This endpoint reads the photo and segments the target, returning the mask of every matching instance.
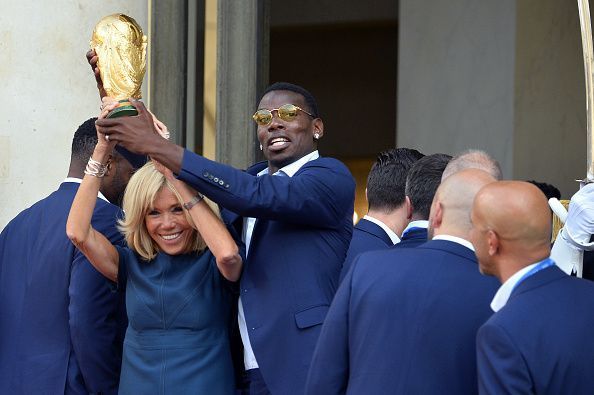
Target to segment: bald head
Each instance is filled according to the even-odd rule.
[[[470,213],[475,196],[479,190],[488,184],[496,181],[491,175],[484,171],[475,169],[467,169],[455,173],[443,181],[437,190],[431,209],[429,224],[430,237],[441,234],[445,234],[460,237],[465,239],[469,239],[469,232],[471,228]]]
[[[471,216],[473,224],[472,241],[476,248],[482,272],[495,275],[504,281],[523,267],[544,259],[550,255],[551,214],[546,198],[538,188],[530,183],[518,181],[502,181],[485,186],[480,190],[475,199]]]
[[[488,173],[497,180],[502,180],[502,172],[499,163],[488,154],[486,152],[479,150],[468,150],[453,158],[449,163],[442,175],[442,181],[456,172],[466,169],[477,169],[482,170]]]

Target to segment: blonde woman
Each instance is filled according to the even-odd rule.
[[[127,248],[115,247],[103,235],[92,228],[90,222],[102,177],[108,171],[110,153],[114,145],[98,133],[98,142],[85,172],[85,176],[73,202],[67,224],[67,235],[100,273],[126,290],[126,300],[129,322],[124,344],[124,352],[120,382],[120,394],[187,393],[233,394],[234,382],[227,330],[231,315],[232,291],[230,283],[239,279],[243,263],[237,247],[224,225],[197,193],[173,176],[171,172],[161,165],[149,162],[131,177],[122,202],[126,217],[119,224],[128,244]],[[103,117],[114,106],[108,106],[102,112]]]

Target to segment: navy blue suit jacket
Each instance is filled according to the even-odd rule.
[[[112,291],[109,281],[97,272],[66,236],[66,222],[72,201],[78,188],[77,183],[62,183],[57,191],[22,212],[7,225],[0,235],[0,351],[0,394],[58,394],[117,393],[121,361],[121,352],[126,323],[123,295]],[[115,225],[121,209],[98,198],[92,221],[92,226],[115,243],[121,242],[122,238]]]
[[[590,341],[594,323],[594,286],[591,282],[566,275],[556,265],[535,273],[517,285],[505,306],[491,317],[480,329],[477,336],[477,356],[480,394],[486,394],[594,394],[594,342]]]
[[[402,236],[401,241],[394,246],[394,248],[413,248],[418,246],[428,241],[428,232],[427,228],[412,228],[405,232]]]
[[[254,176],[267,165],[261,163],[244,172],[185,151],[180,177],[226,210],[221,211],[223,218],[239,240],[244,217],[256,218],[248,255],[241,278],[241,295],[250,341],[265,382],[273,394],[302,394],[311,357],[324,319],[338,284],[339,274],[352,234],[352,221],[355,183],[347,168],[339,161],[329,158],[319,158],[306,163],[291,177],[266,175],[259,177]]]
[[[479,273],[476,257],[470,249],[451,241],[433,240],[414,248],[396,248],[365,253],[359,256],[338,290],[325,321],[313,358],[308,378],[306,394],[469,394],[477,392],[475,337],[477,330],[492,314],[489,304],[499,285],[497,281]]]
[[[355,257],[361,253],[369,251],[384,249],[394,245],[387,233],[378,225],[363,218],[354,226],[352,238],[340,276],[340,280],[341,282],[350,268]]]

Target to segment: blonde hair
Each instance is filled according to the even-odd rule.
[[[183,199],[175,188],[155,167],[150,160],[132,176],[126,188],[123,199],[123,209],[125,213],[124,219],[119,221],[118,228],[122,232],[129,247],[146,260],[152,260],[160,250],[157,244],[151,237],[146,227],[145,218],[149,210],[153,209],[156,195],[162,188],[167,187],[172,191],[181,205],[183,205]],[[187,210],[183,210],[188,222],[194,230],[185,252],[197,252],[203,250],[206,246]]]

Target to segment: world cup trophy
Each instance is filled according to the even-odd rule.
[[[108,118],[137,115],[137,111],[129,102],[128,98],[140,99],[142,82],[146,71],[146,57],[147,39],[138,23],[132,18],[123,14],[112,14],[101,19],[96,25],[90,42],[90,46],[98,56],[98,66],[104,89],[109,97],[119,102],[119,106],[109,113]]]

